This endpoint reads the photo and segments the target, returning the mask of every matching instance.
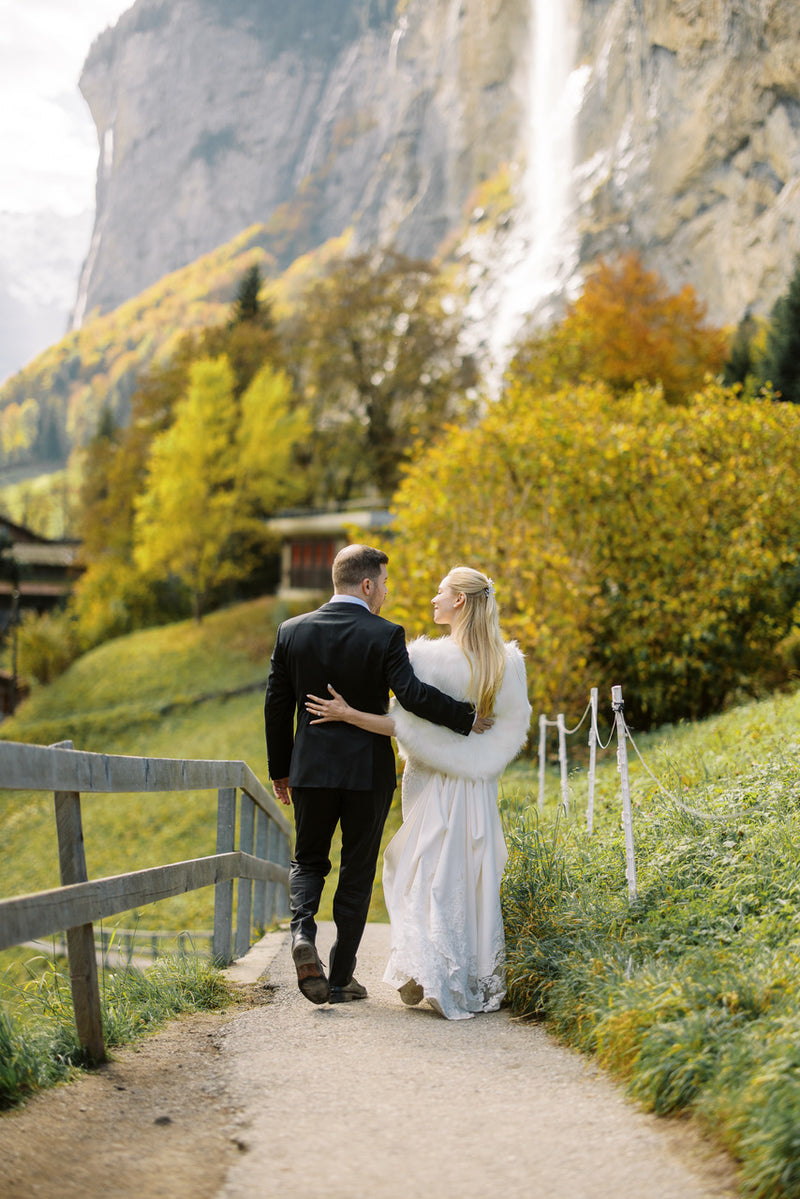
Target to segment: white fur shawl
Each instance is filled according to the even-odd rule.
[[[424,720],[405,710],[394,699],[391,710],[401,756],[413,763],[455,777],[490,779],[498,777],[511,760],[519,753],[527,737],[531,711],[528,701],[523,657],[516,643],[511,641],[505,645],[507,662],[503,679],[495,704],[494,725],[482,734],[470,733],[467,737]],[[409,644],[409,653],[415,672],[420,679],[457,698],[466,698],[470,680],[469,662],[461,649],[448,636],[433,640],[423,637]]]

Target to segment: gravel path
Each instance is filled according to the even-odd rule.
[[[507,1011],[448,1023],[426,1007],[405,1009],[394,991],[379,980],[388,954],[388,925],[370,924],[362,942],[356,976],[371,992],[368,1001],[315,1008],[297,992],[287,941],[281,941],[268,974],[276,989],[271,1006],[252,1009],[227,1026],[219,1043],[229,1099],[237,1111],[237,1139],[248,1149],[233,1164],[217,1199],[263,1198],[392,1199],[436,1195],[438,1199],[481,1199],[495,1191],[506,1199],[536,1196],[557,1199],[705,1199],[738,1194],[729,1158],[714,1153],[685,1122],[657,1120],[624,1099],[617,1088],[584,1058],[557,1045],[540,1026],[514,1022]],[[317,942],[324,960],[333,937],[332,927],[323,925]]]
[[[298,993],[286,933],[271,934],[228,973],[239,988],[240,1005],[226,1011],[174,1021],[162,1032],[115,1054],[110,1065],[36,1097],[21,1110],[0,1115],[0,1196],[4,1199],[333,1199],[482,1199],[494,1193],[510,1199],[730,1199],[738,1194],[730,1159],[714,1152],[686,1122],[658,1120],[639,1111],[591,1062],[557,1045],[539,1025],[515,1023],[506,1011],[459,1022],[447,1022],[425,1007],[408,1009],[380,979],[388,952],[388,925],[368,925],[355,974],[371,992],[368,1001],[315,1008]],[[324,956],[333,939],[332,926],[322,926],[318,943]]]

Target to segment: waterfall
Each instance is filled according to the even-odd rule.
[[[400,41],[402,40],[406,33],[408,28],[408,19],[405,13],[400,18],[397,26],[393,32],[390,45],[389,62],[389,73],[394,76],[397,71],[397,60]]]
[[[590,71],[588,67],[575,68],[580,0],[530,0],[529,38],[526,68],[526,116],[523,141],[524,167],[512,228],[496,244],[468,247],[479,268],[490,276],[488,290],[478,283],[474,316],[486,324],[484,332],[496,388],[514,342],[530,323],[547,321],[556,300],[566,292],[577,267],[578,238],[573,217],[573,131]]]
[[[537,268],[531,281],[541,289],[556,281],[563,247],[564,223],[568,215],[572,165],[572,129],[575,115],[571,84],[574,53],[573,32],[568,3],[554,3],[550,0],[532,0],[532,71],[524,194],[533,233],[532,266]]]

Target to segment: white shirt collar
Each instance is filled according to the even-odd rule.
[[[342,602],[358,604],[362,605],[367,611],[371,611],[366,601],[360,597],[349,594],[345,594],[335,593],[329,602]]]

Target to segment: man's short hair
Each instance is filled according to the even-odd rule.
[[[336,591],[358,587],[365,578],[377,580],[381,573],[381,568],[388,563],[388,556],[382,551],[366,545],[351,544],[339,551],[334,560],[332,568],[332,579]]]

